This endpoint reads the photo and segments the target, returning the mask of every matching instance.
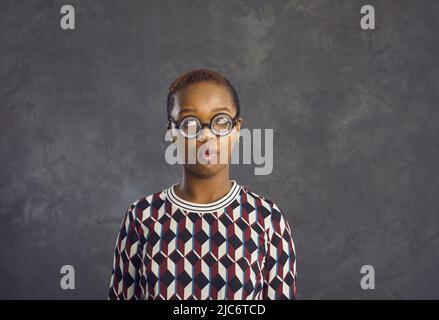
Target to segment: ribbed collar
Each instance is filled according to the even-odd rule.
[[[167,197],[170,202],[184,209],[189,211],[202,212],[213,212],[223,208],[227,206],[232,203],[235,198],[240,194],[241,186],[234,180],[230,181],[234,183],[231,188],[225,196],[214,202],[203,204],[191,202],[183,199],[176,194],[174,190],[174,186],[178,184],[177,183],[166,189]]]

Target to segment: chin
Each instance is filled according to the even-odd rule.
[[[190,165],[186,165],[187,169],[196,176],[204,178],[208,178],[214,176],[224,169],[227,165],[221,164],[194,164]]]

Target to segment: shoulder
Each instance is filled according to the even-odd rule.
[[[257,193],[253,191],[246,186],[242,186],[243,193],[245,194],[247,198],[247,202],[248,202],[255,205],[258,210],[260,210],[264,211],[267,215],[270,214],[272,218],[280,218],[280,216],[283,216],[283,212],[279,207],[275,201],[270,198],[268,198],[265,196]],[[268,212],[265,211],[267,210]]]
[[[162,189],[153,193],[146,194],[136,199],[129,204],[126,210],[126,215],[129,215],[141,221],[145,220],[149,216],[152,209],[159,209],[164,203],[166,199],[167,188]]]
[[[276,232],[281,235],[285,230],[291,235],[291,229],[290,224],[287,217],[282,209],[278,206],[276,202],[266,197],[249,190],[245,185],[242,189],[247,197],[247,202],[251,203],[253,202],[257,212],[262,217],[265,226],[265,230],[269,230],[271,235]]]

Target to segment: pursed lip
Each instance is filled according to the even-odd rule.
[[[211,161],[216,158],[219,157],[219,152],[216,148],[208,147],[209,148],[205,149],[202,155],[202,157],[205,159],[203,160]]]
[[[205,154],[211,155],[216,154],[218,154],[218,150],[214,149],[206,149],[204,153]]]
[[[205,149],[204,154],[212,155],[214,154],[218,154],[219,152],[219,150],[215,147],[211,145],[212,146],[209,146]]]

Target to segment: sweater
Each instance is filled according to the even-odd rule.
[[[175,184],[158,192],[142,197],[129,205],[124,215],[116,240],[108,299],[125,300],[172,300],[227,300],[296,299],[297,289],[296,254],[290,226],[283,211],[272,201],[256,194],[232,179],[233,185],[227,194],[217,201],[206,204],[195,203],[184,200],[175,193],[174,188]]]

